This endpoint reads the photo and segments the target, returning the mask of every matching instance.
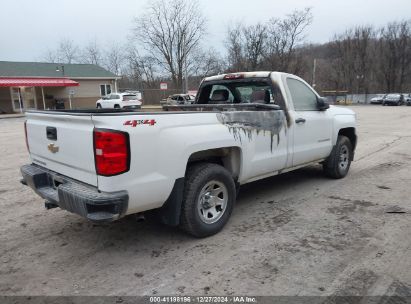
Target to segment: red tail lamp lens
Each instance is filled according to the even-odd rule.
[[[120,174],[128,171],[129,169],[130,158],[129,145],[129,133],[112,130],[94,129],[94,135],[95,161],[97,174],[104,176],[111,176]]]

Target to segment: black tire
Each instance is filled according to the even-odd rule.
[[[97,104],[97,109],[101,109],[101,107],[102,109],[101,104]]]
[[[223,167],[219,165],[211,163],[199,163],[190,166],[187,170],[180,221],[180,227],[188,233],[199,238],[213,235],[220,231],[227,223],[232,212],[236,198],[236,189],[234,181],[230,173]],[[220,206],[216,205],[209,209],[200,203],[200,195],[205,201],[203,193],[211,186],[213,190],[220,191],[219,185],[221,185],[222,192],[212,197],[216,198],[222,196],[227,195],[225,206],[223,209],[224,203]],[[216,216],[215,222],[206,223],[206,221],[215,219],[208,219],[209,211],[214,208],[217,215],[219,206],[221,215]],[[213,183],[217,183],[215,189]],[[211,201],[210,196],[207,197]]]
[[[351,141],[345,136],[338,136],[337,142],[330,155],[327,160],[323,164],[323,169],[326,176],[337,179],[344,178],[347,174],[349,170],[351,163],[352,158],[353,160],[353,149]]]
[[[114,104],[114,109],[120,109],[120,107],[117,103],[115,106]]]

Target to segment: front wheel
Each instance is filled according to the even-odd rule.
[[[342,178],[346,176],[349,170],[351,162],[353,158],[353,149],[351,141],[345,136],[338,136],[337,142],[331,153],[328,158],[323,164],[323,168],[326,175],[333,178],[337,179]]]
[[[101,109],[101,107],[102,109],[101,104],[97,104],[97,109]]]
[[[217,233],[225,226],[231,214],[236,198],[236,189],[234,181],[230,173],[223,167],[219,165],[210,163],[202,163],[192,165],[187,169],[180,223],[180,227],[190,234],[196,237],[206,237]]]

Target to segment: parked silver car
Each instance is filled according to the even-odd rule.
[[[370,101],[371,104],[382,104],[384,99],[387,95],[379,95],[377,96],[372,98]]]
[[[195,97],[191,95],[187,94],[172,94],[174,95],[170,95],[166,100],[161,101],[161,104],[168,105],[177,105],[192,104],[195,99]]]

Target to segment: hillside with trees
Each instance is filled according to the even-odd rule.
[[[107,49],[94,40],[82,47],[77,45],[72,40],[64,39],[53,49],[46,51],[43,61],[65,63],[91,63],[100,65],[121,76],[120,87],[135,89],[148,92],[159,90],[159,82],[166,81],[172,90],[179,92],[197,88],[202,78],[208,75],[230,72],[263,70],[288,72],[299,75],[315,86],[320,93],[324,90],[345,90],[351,93],[411,92],[411,21],[407,20],[391,22],[380,28],[370,25],[355,25],[342,33],[336,33],[327,43],[317,44],[307,41],[306,37],[314,18],[311,8],[296,10],[282,18],[274,16],[267,21],[254,24],[234,23],[226,29],[224,48],[217,50],[206,45],[204,41],[207,36],[207,15],[201,9],[199,2],[194,0],[157,0],[149,3],[145,11],[132,21],[133,26],[126,45],[111,44]]]

